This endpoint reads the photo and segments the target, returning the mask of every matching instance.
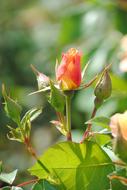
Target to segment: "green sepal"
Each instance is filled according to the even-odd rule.
[[[20,187],[13,186],[11,187],[5,187],[0,190],[24,190]]]
[[[9,184],[12,184],[14,181],[16,177],[17,173],[18,170],[16,170],[10,173],[6,173],[2,172],[0,175],[0,180]]]
[[[65,104],[65,100],[64,96],[61,91],[57,88],[55,86],[53,82],[51,80],[50,82],[50,86],[51,90],[49,98],[49,102],[56,111],[59,112],[63,113],[64,111]]]
[[[9,117],[15,122],[18,124],[19,124],[20,120],[20,116],[22,109],[22,107],[17,103],[18,102],[14,100],[8,96],[4,85],[2,85],[2,92],[4,99],[5,103],[4,101],[4,109],[8,117]]]
[[[95,117],[91,119],[84,123],[87,124],[96,124],[104,128],[108,128],[106,129],[110,130],[109,123],[110,123],[110,119],[106,117],[102,116],[98,117]]]
[[[7,135],[8,139],[11,140],[17,141],[23,143],[24,141],[24,136],[22,132],[23,132],[23,128],[22,131],[20,127],[14,128],[8,125],[7,126],[10,130]]]

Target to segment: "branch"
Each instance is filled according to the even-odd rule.
[[[17,187],[22,187],[28,185],[32,183],[34,183],[40,180],[38,179],[34,179],[26,182],[20,183],[22,184],[17,185]]]
[[[88,126],[86,130],[83,135],[83,137],[80,143],[83,143],[84,141],[88,136],[91,130],[92,126],[91,122],[89,125],[88,123]],[[95,117],[94,116],[96,115],[97,110],[95,106],[94,105],[93,113],[92,111],[91,119]]]

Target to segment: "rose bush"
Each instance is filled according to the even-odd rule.
[[[9,184],[8,187],[2,188],[2,190],[23,190],[25,185],[32,184],[31,190],[78,190],[126,190],[127,179],[126,176],[121,176],[121,170],[126,172],[127,154],[127,113],[114,115],[110,120],[104,116],[96,117],[97,111],[110,96],[111,95],[112,85],[109,70],[109,66],[106,66],[103,71],[96,76],[91,81],[86,84],[83,79],[83,75],[87,76],[85,72],[88,65],[87,63],[85,67],[81,73],[81,53],[77,49],[71,48],[62,57],[60,65],[56,64],[56,79],[54,80],[40,72],[32,66],[32,68],[36,76],[38,85],[38,90],[30,94],[33,95],[36,93],[44,93],[47,100],[54,109],[56,113],[56,120],[50,121],[66,138],[65,142],[57,143],[44,152],[42,156],[38,156],[31,142],[31,137],[32,121],[36,119],[42,112],[42,108],[34,108],[22,114],[22,108],[17,101],[11,98],[8,94],[4,85],[2,85],[2,92],[4,100],[4,108],[8,117],[12,119],[15,124],[16,128],[10,126],[6,126],[9,128],[9,132],[7,136],[10,140],[17,141],[25,145],[27,150],[36,161],[36,162],[31,168],[27,169],[34,178],[29,181],[24,182],[20,184],[14,185],[14,181],[18,170],[16,170],[8,174],[4,173],[2,168],[2,164],[0,161],[0,180],[1,180]],[[93,109],[90,120],[85,123],[87,124],[80,141],[74,143],[71,122],[72,118],[71,117],[72,110],[71,109],[71,103],[73,96],[76,91],[85,89],[93,84],[94,87],[94,96]],[[115,163],[112,157],[113,152],[113,150],[119,157]],[[112,140],[111,135],[111,131],[114,138],[113,142],[114,145],[112,150],[111,143]],[[96,131],[94,128],[94,124],[97,125]],[[121,158],[124,162],[120,162],[119,158]],[[98,78],[96,86],[94,83]],[[117,183],[113,181],[117,179]],[[111,127],[110,131],[109,125]]]

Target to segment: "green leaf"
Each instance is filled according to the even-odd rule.
[[[125,183],[121,180],[117,179],[112,179],[111,182],[112,190],[126,190],[127,188],[127,183]],[[119,169],[118,171],[114,172],[115,173],[110,176],[114,175],[124,179],[127,179],[126,169]]]
[[[85,124],[96,124],[100,126],[105,128],[110,129],[109,125],[110,121],[110,119],[106,117],[102,117],[104,116],[100,117],[96,117],[86,122]]]
[[[44,180],[40,180],[39,182],[33,185],[32,190],[56,190],[55,186],[50,184],[48,181]]]
[[[127,151],[124,150],[127,150],[127,141],[123,138],[122,137],[121,131],[119,129],[119,138],[114,138],[113,141],[113,149],[116,155],[123,161],[127,164]]]
[[[25,136],[26,137],[30,138],[28,137],[30,137],[31,127],[31,122],[37,118],[42,112],[42,109],[38,108],[34,108],[32,109],[27,112],[26,113],[24,116],[21,121],[21,125],[23,129]]]
[[[63,114],[64,111],[65,101],[64,97],[61,92],[61,91],[57,89],[51,81],[50,82],[51,91],[50,95],[49,102],[54,108],[57,112],[62,112]]]
[[[0,175],[2,171],[2,161],[0,161]]]
[[[20,127],[17,127],[16,129],[12,127],[8,126],[7,126],[10,130],[7,135],[8,139],[10,140],[14,140],[20,142],[24,142],[24,138]]]
[[[122,79],[122,78],[117,76],[113,74],[111,74],[111,77],[113,89],[114,90],[121,93],[122,96],[122,92],[124,95],[127,95],[127,84],[126,80]]]
[[[26,113],[22,119],[21,122],[22,124],[26,123],[26,122],[29,118],[31,122],[37,118],[42,112],[42,109],[40,108],[34,108],[32,109],[27,112]]]
[[[24,190],[20,187],[17,187],[13,186],[12,185],[11,190]]]
[[[19,126],[17,128],[13,128],[9,126],[7,126],[10,130],[8,134],[7,135],[10,140],[15,140],[19,142],[24,142],[24,137],[27,138],[31,137],[30,136],[31,128],[31,122],[37,118],[42,112],[42,109],[37,108],[33,108],[35,109],[32,109],[27,112],[26,113],[22,119],[23,120],[19,121]]]
[[[63,125],[62,123],[58,121],[53,120],[49,122],[52,123],[65,137],[67,135],[67,131],[65,125],[64,127],[64,123]]]
[[[11,187],[4,187],[0,190],[11,190]]]
[[[46,173],[44,169],[37,163],[30,169],[29,170],[31,174],[36,176],[40,178],[41,179],[48,179],[49,181],[49,177],[54,176],[57,178],[57,182],[58,184],[57,186],[58,190],[66,190],[64,189],[71,190],[92,190],[93,188],[97,190],[102,189],[108,189],[109,187],[109,180],[106,176],[111,173],[114,169],[112,162],[108,156],[97,144],[90,141],[86,141],[85,143],[81,144],[69,142],[65,142],[57,144],[53,146],[46,151],[43,156],[40,157],[41,162],[47,167],[50,172],[50,176]]]
[[[112,180],[112,190],[127,190],[127,186],[126,186],[123,184],[118,180],[114,180],[116,179]]]
[[[24,190],[22,188],[13,186],[11,187],[5,187],[1,189],[3,190]]]
[[[4,85],[2,87],[2,92],[5,102],[4,108],[7,115],[9,117],[15,122],[18,124],[19,124],[20,120],[20,116],[22,109],[22,107],[17,103],[18,102],[14,100],[7,95]]]
[[[109,135],[97,134],[95,133],[93,138],[91,139],[94,141],[101,146],[102,146],[110,142],[111,141],[111,137]]]
[[[3,173],[3,171],[0,175],[0,180],[9,184],[12,184],[15,179],[15,178],[17,174],[17,170],[14,171],[10,173]]]

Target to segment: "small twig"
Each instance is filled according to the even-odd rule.
[[[125,163],[116,161],[113,161],[113,163],[120,166],[127,167],[127,165]]]
[[[84,131],[83,137],[80,143],[83,143],[84,141],[88,136],[91,130],[92,126],[91,122],[89,125],[88,123],[88,126],[85,132]],[[95,116],[97,111],[96,107],[94,107],[91,117],[91,119],[95,117],[93,116]]]
[[[62,122],[61,121],[61,117],[59,112],[56,112],[57,117],[58,121]]]
[[[122,182],[126,183],[127,185],[127,178],[121,177],[123,176],[111,175],[113,176],[109,176],[109,178],[110,180],[117,179],[121,181]]]
[[[42,168],[48,173],[50,173],[50,172],[46,166],[40,161],[36,153],[29,140],[26,138],[25,140],[25,144],[28,151],[35,159]]]
[[[72,136],[71,132],[68,132],[67,135],[67,139],[68,141],[72,141]]]
[[[63,125],[64,123],[64,118],[61,112],[56,112],[57,117],[58,121],[60,121]]]
[[[18,187],[22,187],[28,185],[32,183],[34,183],[40,180],[38,179],[32,179],[34,180],[27,181],[22,183],[16,186]]]
[[[98,77],[98,75],[95,76],[95,77],[86,84],[82,85],[78,90],[83,89],[85,89],[92,85]]]

